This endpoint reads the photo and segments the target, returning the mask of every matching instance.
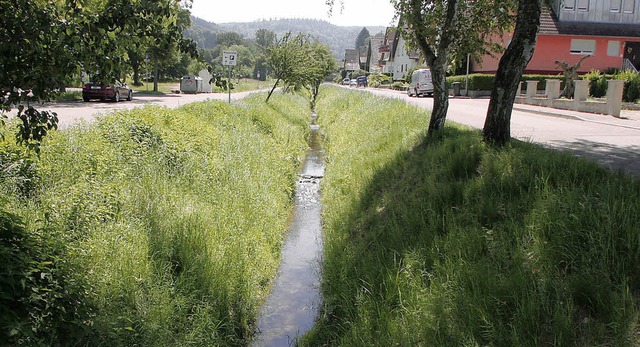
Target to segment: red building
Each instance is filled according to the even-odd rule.
[[[585,73],[595,69],[603,71],[613,68],[640,68],[640,0],[555,0],[550,11],[544,9],[541,18],[541,24],[534,56],[527,67],[525,73],[558,73],[562,71],[555,62],[564,61],[571,65],[576,64],[583,55],[591,55],[582,62],[578,72]],[[484,56],[481,64],[472,61],[472,71],[480,73],[494,73],[497,69],[499,57]]]

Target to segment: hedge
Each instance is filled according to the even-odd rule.
[[[495,76],[494,74],[469,74],[469,90],[490,90],[492,89]],[[546,79],[562,79],[562,76],[558,75],[548,75],[528,74],[522,75],[522,81],[537,80],[538,82],[538,89],[544,89],[546,86]],[[449,86],[454,82],[460,82],[463,89],[465,88],[466,75],[460,75],[454,76],[447,77],[447,82]]]

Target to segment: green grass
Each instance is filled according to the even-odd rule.
[[[141,95],[146,94],[152,95],[157,94],[170,94],[175,91],[180,89],[180,81],[178,80],[174,82],[158,82],[158,91],[156,92],[153,91],[154,86],[154,82],[146,82],[142,81],[142,86],[136,86],[130,85],[136,93]]]
[[[62,93],[54,97],[54,101],[73,101],[82,100],[82,92],[80,91],[69,91]]]
[[[434,139],[423,140],[428,114],[398,101],[383,100],[363,93],[324,89],[317,106],[328,161],[322,189],[325,248],[323,275],[324,304],[319,322],[300,344],[312,346],[447,346],[636,345],[640,275],[640,224],[636,216],[640,208],[640,182],[571,156],[514,140],[506,149],[495,149],[484,144],[476,131],[450,125]]]
[[[319,323],[299,343],[311,346],[444,346],[637,345],[640,247],[640,182],[586,161],[515,140],[504,150],[486,146],[477,131],[451,125],[432,139],[424,139],[429,114],[397,100],[382,99],[363,92],[324,87],[317,104],[327,163],[322,189],[325,247],[322,288],[324,299]],[[211,346],[246,345],[253,332],[256,316],[275,274],[291,208],[294,184],[305,151],[309,110],[307,98],[276,93],[267,106],[261,93],[232,106],[219,102],[190,104],[176,110],[150,107],[103,116],[95,122],[48,134],[38,158],[13,144],[12,125],[0,129],[6,141],[0,141],[0,263],[0,334],[7,345]]]
[[[254,330],[255,317],[275,275],[292,203],[292,193],[304,152],[309,114],[306,98],[277,95],[268,106],[263,103],[264,95],[253,96],[234,107],[218,102],[192,104],[173,110],[153,106],[101,117],[94,123],[50,134],[41,149],[40,158],[29,157],[8,135],[0,150],[0,183],[0,260],[12,266],[0,273],[0,330],[4,343],[32,345],[181,346],[245,345]]]
[[[276,81],[271,79],[264,81],[249,79],[242,79],[238,81],[237,79],[232,79],[232,82],[235,88],[230,92],[235,93],[258,90],[269,89],[272,87],[275,82]],[[214,92],[219,93],[224,93],[228,91],[220,88],[214,87]]]
[[[234,89],[230,92],[235,93],[258,90],[270,88],[273,86],[274,80],[261,81],[250,79],[241,79],[238,83],[238,79],[233,79]],[[177,90],[180,90],[180,82],[179,80],[175,82],[160,82],[158,88],[158,92],[153,92],[153,83],[148,83],[148,91],[147,89],[147,85],[144,81],[142,86],[134,87],[134,90],[139,94],[170,94]],[[213,93],[225,93],[228,91],[214,86]]]

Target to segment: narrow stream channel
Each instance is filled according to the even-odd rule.
[[[291,224],[282,251],[282,259],[278,274],[258,320],[258,334],[251,346],[279,347],[294,345],[297,339],[313,326],[321,302],[320,291],[320,270],[322,255],[321,209],[319,183],[324,174],[324,155],[319,139],[319,127],[316,123],[317,114],[313,113],[310,127],[309,148],[295,191],[295,205]]]

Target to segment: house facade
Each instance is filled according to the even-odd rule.
[[[393,81],[406,80],[406,75],[409,70],[419,65],[419,59],[420,55],[417,50],[409,50],[402,34],[398,34],[393,46],[391,49],[391,57],[389,63]]]
[[[387,28],[383,42],[379,49],[380,57],[378,64],[382,73],[391,73],[393,69],[392,56],[392,49],[399,34],[396,28]]]
[[[640,68],[640,0],[553,0],[550,10],[543,10],[540,29],[534,55],[524,73],[557,73],[563,70],[554,62],[563,61],[570,65],[574,65],[585,55],[591,56],[582,62],[578,72],[586,73],[594,69],[604,71],[615,68]],[[480,62],[472,62],[472,72],[493,73],[497,70],[499,55],[496,59],[486,55]],[[505,48],[510,36],[503,38]]]
[[[367,71],[371,73],[381,73],[380,57],[381,58],[380,48],[383,44],[385,37],[385,33],[379,33],[370,37],[368,49],[367,61],[366,65],[368,69]]]

